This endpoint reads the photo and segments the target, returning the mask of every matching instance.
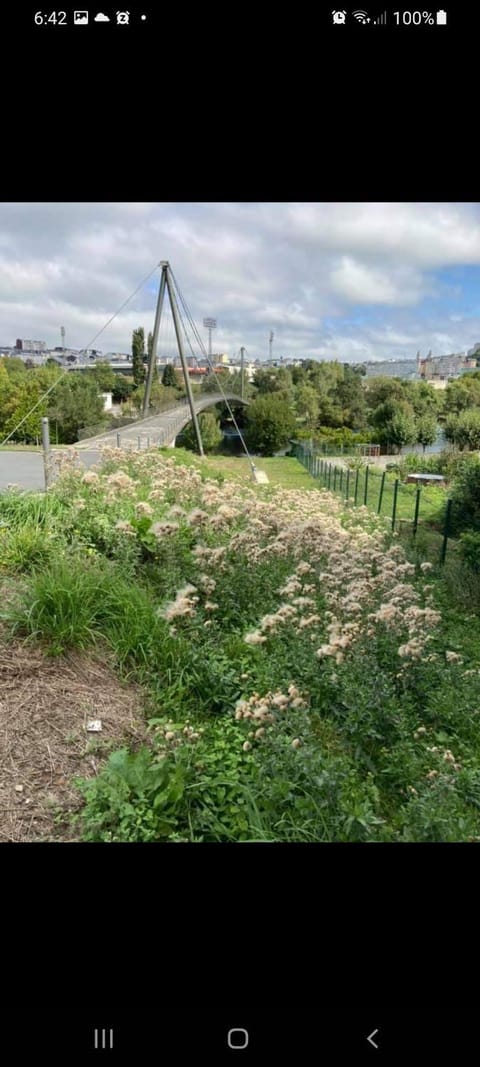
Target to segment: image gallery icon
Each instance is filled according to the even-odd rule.
[[[333,24],[345,24],[346,11],[332,11]]]
[[[88,24],[89,19],[89,15],[88,11],[74,11],[74,25],[84,25]]]

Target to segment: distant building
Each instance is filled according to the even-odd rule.
[[[417,360],[391,360],[389,361],[368,362],[364,364],[367,378],[380,376],[393,377],[397,377],[406,380],[413,380],[418,379]]]
[[[27,340],[17,339],[15,347],[24,352],[37,352],[39,353],[46,352],[47,348],[45,341]]]
[[[431,351],[423,360],[420,356],[420,353],[417,354],[417,361],[418,373],[423,380],[433,382],[434,380],[447,381],[449,379],[459,377],[465,370],[470,371],[476,369],[477,363],[476,358],[468,356],[462,353],[433,357]]]

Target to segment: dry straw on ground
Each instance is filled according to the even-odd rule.
[[[110,750],[125,744],[134,746],[145,738],[145,723],[141,691],[134,686],[122,684],[111,668],[87,655],[77,653],[55,658],[47,657],[42,651],[19,642],[13,644],[0,642],[0,841],[19,842],[44,841],[73,841],[78,836],[69,823],[67,815],[82,806],[78,792],[71,783],[74,776],[93,777],[104,764]],[[102,733],[87,733],[87,721],[101,719]]]

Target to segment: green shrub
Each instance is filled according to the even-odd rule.
[[[480,530],[480,459],[471,457],[459,465],[455,476],[451,494],[452,501],[451,518],[451,529],[455,534],[470,527],[473,531]]]
[[[460,535],[459,544],[459,555],[463,562],[476,574],[480,573],[480,532],[464,532]]]

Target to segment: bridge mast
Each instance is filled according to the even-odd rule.
[[[147,417],[149,409],[150,398],[156,360],[157,353],[158,337],[165,290],[166,264],[162,261],[161,265],[162,269],[161,277],[156,310],[152,343],[152,348],[149,360],[148,370],[143,405],[143,416]]]
[[[183,345],[177,302],[171,283],[169,261],[160,261],[162,271],[156,311],[151,353],[149,362],[143,407],[143,414],[145,418],[148,413],[153,376],[156,358],[159,330],[165,290],[167,289],[171,307],[180,359],[185,379],[186,391],[200,455],[204,455],[203,445],[188,372]]]
[[[198,445],[200,456],[204,455],[203,445],[196,411],[184,352],[177,304],[175,295],[171,284],[169,263],[165,262],[165,272],[166,284],[170,300],[178,348],[186,385],[187,396]]]

